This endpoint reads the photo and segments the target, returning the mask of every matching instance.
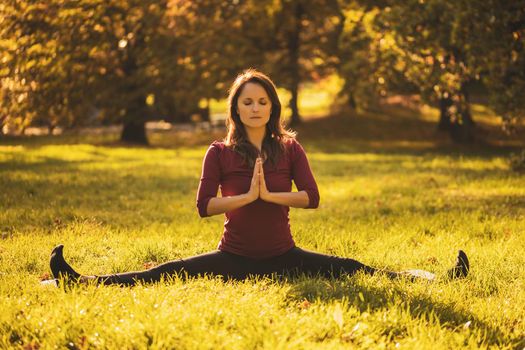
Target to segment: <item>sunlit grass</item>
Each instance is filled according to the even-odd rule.
[[[203,155],[214,134],[185,135],[162,133],[149,134],[153,147],[124,147],[108,139],[71,138],[68,134],[57,138],[10,139],[0,145],[0,295],[2,302],[0,317],[0,348],[223,348],[228,349],[333,348],[482,348],[493,347],[522,349],[525,345],[525,277],[523,249],[525,245],[525,179],[508,168],[507,151],[484,147],[454,147],[435,133],[433,125],[394,109],[385,114],[372,114],[313,121],[299,128],[299,138],[307,152],[321,192],[321,206],[316,210],[291,209],[291,227],[299,247],[354,258],[370,265],[392,269],[423,268],[443,275],[460,247],[470,254],[472,273],[465,281],[429,283],[390,282],[381,276],[360,275],[333,280],[307,278],[285,281],[264,279],[233,283],[210,277],[188,281],[174,280],[131,288],[87,286],[67,291],[39,286],[39,279],[47,278],[49,253],[55,244],[64,243],[66,257],[80,272],[98,274],[129,270],[214,250],[222,232],[222,216],[200,219],[194,206]]]

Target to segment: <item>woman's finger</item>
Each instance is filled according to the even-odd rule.
[[[263,164],[261,159],[260,163],[259,184],[261,190],[266,191],[266,187],[264,173]]]
[[[259,164],[257,160],[256,161],[254,165],[253,174],[252,178],[254,179],[258,177],[259,169]]]

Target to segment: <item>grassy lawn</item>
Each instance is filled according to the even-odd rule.
[[[297,245],[304,248],[354,258],[368,264],[391,269],[422,268],[442,274],[452,262],[459,247],[468,252],[473,270],[466,280],[434,283],[390,281],[383,277],[359,275],[332,280],[302,278],[284,281],[261,279],[226,283],[217,278],[202,278],[184,282],[179,279],[131,288],[82,286],[69,291],[41,286],[38,281],[47,278],[49,253],[56,244],[65,243],[65,256],[81,273],[100,274],[135,269],[216,249],[222,231],[223,216],[200,219],[194,206],[202,159],[208,144],[221,134],[149,135],[154,147],[129,149],[113,142],[115,135],[95,140],[65,135],[53,138],[11,139],[0,143],[0,348],[119,348],[264,349],[428,348],[525,348],[525,177],[510,170],[506,159],[511,146],[521,145],[518,139],[502,142],[492,128],[490,146],[459,147],[451,145],[446,136],[436,134],[432,113],[420,116],[395,108],[387,113],[314,119],[298,130],[320,188],[321,204],[317,210],[291,209],[291,225]]]

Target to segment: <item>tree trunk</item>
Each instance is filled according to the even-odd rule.
[[[146,123],[148,111],[144,96],[137,95],[130,103],[123,118],[123,127],[121,135],[121,140],[122,142],[140,145],[149,145],[148,138],[147,138],[145,125]]]
[[[303,10],[300,3],[295,4],[294,14],[295,26],[288,39],[288,47],[290,59],[291,91],[290,107],[292,112],[290,125],[299,125],[302,121],[299,113],[298,104],[298,93],[300,80],[299,63],[300,35],[302,27],[301,19],[302,21]]]
[[[5,116],[0,116],[0,137],[5,134],[4,133],[3,131],[4,129],[4,121],[8,118]]]
[[[476,126],[475,125],[474,120],[473,121],[471,112],[470,103],[470,94],[467,88],[467,83],[463,83],[461,86],[462,102],[461,115],[463,122],[463,124],[469,125],[472,127]]]
[[[145,101],[145,96],[137,95],[130,102],[123,119],[123,127],[121,135],[121,141],[128,143],[142,145],[148,145],[149,143],[147,138],[145,124],[148,117],[148,107]],[[129,89],[130,93],[133,93],[134,89]]]
[[[121,141],[123,142],[142,145],[149,145],[148,140],[146,134],[145,123],[144,119],[140,118],[125,118],[125,119],[121,135]]]
[[[291,120],[290,124],[292,125],[296,125],[301,124],[301,118],[299,114],[298,107],[298,86],[297,85],[293,86],[292,85],[291,93],[292,95],[290,101],[290,107],[292,112],[291,116]]]
[[[349,92],[348,95],[348,104],[351,109],[355,111],[357,110],[357,103],[355,98],[355,94],[353,92]]]
[[[451,136],[454,141],[460,143],[472,143],[475,138],[474,131],[475,124],[472,118],[470,107],[470,97],[466,87],[466,83],[462,83],[460,91],[459,102],[457,103],[458,111],[457,110],[458,116],[451,129]]]
[[[203,122],[204,121],[210,122],[211,121],[210,116],[210,100],[208,97],[206,100],[206,105],[204,108],[200,108],[200,111]]]
[[[144,39],[141,31],[136,32],[135,40],[131,40],[128,44],[125,50],[122,51],[123,56],[122,67],[125,77],[125,87],[122,89],[124,96],[131,97],[126,107],[126,112],[123,118],[123,127],[121,135],[121,141],[127,143],[142,145],[148,145],[149,143],[147,138],[145,125],[148,115],[148,107],[146,103],[146,95],[137,92],[142,88],[135,78],[138,68],[136,47],[144,44]],[[130,33],[132,30],[126,27],[126,32]]]
[[[438,130],[443,131],[450,131],[452,123],[451,122],[451,118],[449,108],[451,107],[452,103],[452,102],[449,95],[447,93],[446,98],[444,94],[443,93],[440,98],[439,103],[440,117],[438,125]]]

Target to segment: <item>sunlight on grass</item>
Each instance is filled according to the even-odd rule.
[[[524,348],[525,320],[522,307],[525,302],[525,259],[522,252],[525,241],[525,184],[523,176],[510,170],[505,149],[474,146],[459,147],[436,131],[437,109],[418,111],[388,106],[385,110],[318,119],[327,109],[338,82],[326,81],[324,87],[303,86],[301,106],[312,118],[297,129],[319,186],[321,199],[318,210],[290,209],[291,227],[298,247],[353,258],[370,265],[393,270],[421,268],[443,275],[460,247],[469,254],[472,266],[471,275],[464,281],[429,283],[387,280],[384,276],[346,276],[337,280],[310,278],[279,281],[266,278],[234,283],[211,277],[184,281],[176,277],[162,283],[131,288],[86,286],[67,291],[39,286],[39,280],[49,278],[48,255],[55,244],[64,243],[66,257],[81,273],[102,274],[141,269],[175,259],[179,259],[215,249],[224,228],[222,216],[199,219],[194,202],[204,154],[211,140],[223,138],[224,130],[204,131],[149,132],[152,147],[125,147],[117,142],[118,135],[91,136],[65,135],[58,137],[8,139],[0,145],[0,293],[3,301],[0,317],[0,348],[211,348],[215,349],[346,348]],[[481,123],[500,144],[523,146],[523,140],[501,138],[490,111],[474,107]],[[212,113],[219,113],[224,101],[212,103]]]
[[[183,281],[177,278],[158,284],[131,288],[87,286],[67,291],[39,286],[39,280],[49,275],[48,254],[57,243],[64,243],[67,258],[80,272],[98,274],[141,269],[146,266],[214,250],[221,235],[223,217],[199,219],[195,207],[195,195],[206,145],[175,148],[131,148],[83,144],[0,145],[0,294],[4,300],[0,317],[0,347],[137,348],[241,348],[380,348],[405,347],[423,349],[469,347],[523,348],[525,327],[522,306],[525,302],[525,261],[521,247],[525,246],[525,185],[523,177],[510,171],[502,155],[480,152],[461,154],[398,148],[394,151],[358,150],[352,140],[337,138],[337,149],[313,139],[303,142],[322,195],[318,210],[290,209],[291,224],[297,244],[306,249],[358,259],[367,264],[390,269],[424,268],[442,275],[451,263],[458,248],[464,248],[471,257],[472,273],[465,281],[429,283],[392,282],[381,276],[353,276],[337,280],[306,278],[287,281],[264,279],[225,283],[216,277]],[[355,151],[337,152],[340,147]]]

